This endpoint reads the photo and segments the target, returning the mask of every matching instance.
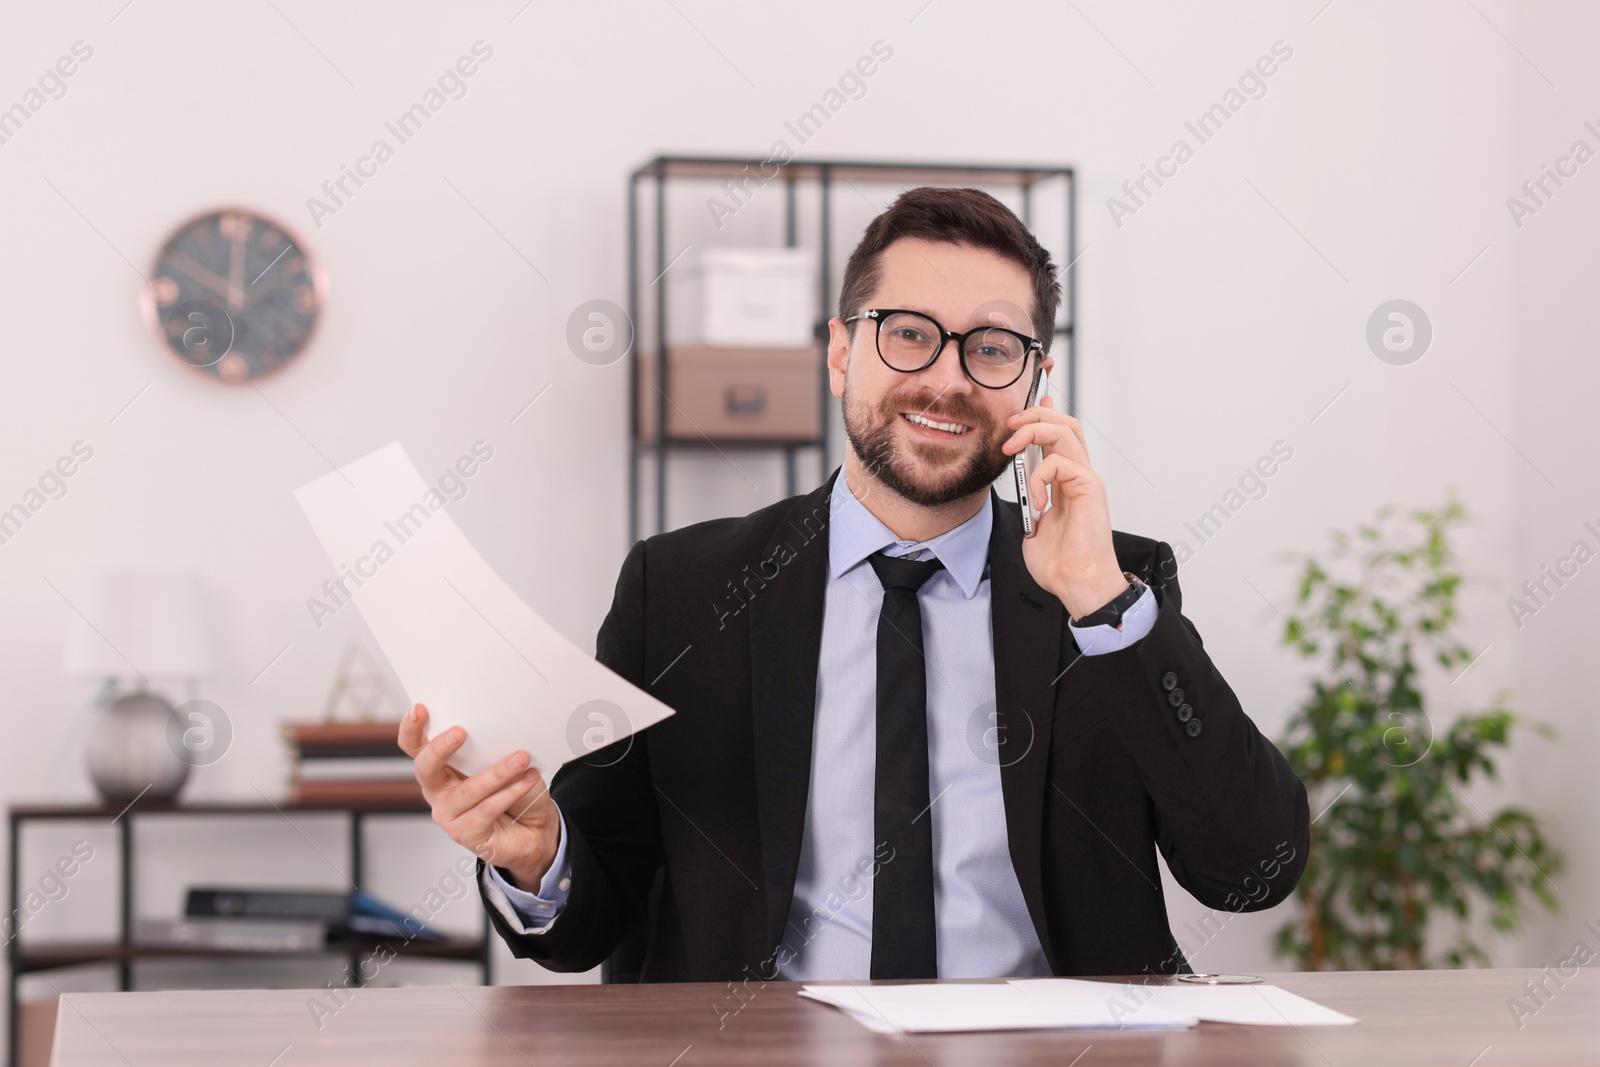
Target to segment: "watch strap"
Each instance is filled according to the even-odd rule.
[[[1080,619],[1072,619],[1070,624],[1080,628],[1099,625],[1120,625],[1124,614],[1140,599],[1147,586],[1136,576],[1126,571],[1122,573],[1129,583],[1126,589],[1106,605]]]

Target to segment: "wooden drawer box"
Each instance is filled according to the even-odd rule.
[[[677,438],[738,438],[780,440],[811,439],[820,436],[823,355],[819,345],[792,348],[676,346],[667,350],[669,393],[666,418],[667,436]],[[639,355],[638,421],[640,438],[653,439],[659,394],[655,385],[655,355]]]

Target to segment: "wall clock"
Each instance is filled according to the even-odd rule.
[[[328,290],[327,278],[308,247],[281,224],[248,209],[227,208],[200,215],[179,226],[160,251],[141,300],[142,317],[163,346],[181,361],[229,383],[245,382],[272,371],[292,359],[307,345],[323,309]]]

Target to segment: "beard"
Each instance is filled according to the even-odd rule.
[[[859,460],[872,476],[902,498],[923,507],[939,507],[965,498],[990,487],[1013,459],[1000,449],[1010,432],[982,407],[961,396],[939,398],[928,389],[891,392],[876,407],[864,405],[855,398],[847,380],[842,402],[845,433]],[[920,440],[907,443],[896,439],[896,424],[903,421],[900,411],[914,411],[934,420],[959,422],[971,427],[962,437],[974,437],[976,447],[967,446],[963,456],[958,449]]]

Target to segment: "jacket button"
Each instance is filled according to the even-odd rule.
[[[1178,679],[1174,672],[1168,671],[1161,677],[1161,684],[1164,689],[1170,691],[1176,687]]]
[[[1180,688],[1175,688],[1168,692],[1167,697],[1169,704],[1175,708],[1184,703],[1185,692]]]
[[[1181,722],[1186,723],[1192,720],[1193,710],[1191,705],[1186,703],[1179,706],[1175,712],[1177,719]]]
[[[1191,737],[1198,737],[1202,731],[1202,727],[1201,720],[1192,717],[1187,723],[1185,728],[1187,733]]]

